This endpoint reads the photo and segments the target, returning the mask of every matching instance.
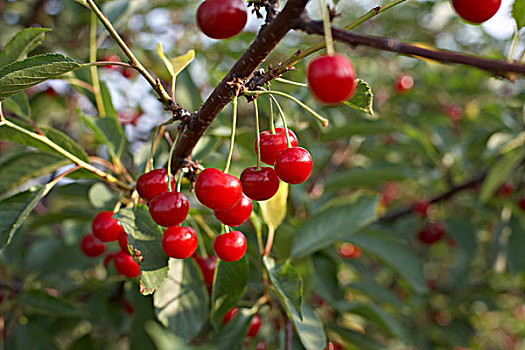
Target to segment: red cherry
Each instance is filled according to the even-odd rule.
[[[395,85],[396,91],[401,94],[403,94],[409,92],[412,88],[414,84],[414,82],[413,78],[409,75],[403,75],[397,78]]]
[[[123,233],[120,233],[118,241],[122,252],[127,253],[125,254],[130,254],[130,250],[128,244],[127,236],[125,232],[121,232]]]
[[[135,69],[129,68],[124,68],[122,72],[123,77],[129,79],[135,77],[137,75],[137,71]]]
[[[264,131],[260,133],[260,139],[261,161],[269,165],[273,166],[278,153],[284,149],[288,148],[285,130],[284,128],[279,127],[275,129],[275,134],[271,134],[271,130]],[[290,141],[292,147],[298,147],[298,142],[297,138],[295,134],[292,130],[288,129],[288,133]],[[254,144],[256,155],[257,153],[257,141],[255,139]]]
[[[243,1],[239,0],[205,0],[199,7],[197,11],[197,24],[203,33],[209,37],[215,39],[224,39],[232,37],[240,33],[243,29],[247,21],[247,10]]]
[[[185,259],[193,255],[197,248],[198,244],[198,238],[196,232],[193,228],[181,226],[174,226],[165,230],[162,239],[162,247],[165,253],[170,257],[178,259]]]
[[[306,149],[299,147],[292,147],[284,150],[279,153],[276,159],[275,166],[275,170],[278,176],[281,180],[290,184],[299,184],[305,182],[311,174],[313,163],[312,157]]]
[[[216,256],[212,255],[205,259],[197,255],[193,255],[193,257],[199,266],[202,273],[204,282],[206,283],[208,287],[212,287],[215,272],[217,263],[217,259]]]
[[[132,256],[121,251],[116,254],[114,261],[114,265],[116,269],[120,274],[124,275],[129,278],[139,277],[140,273],[140,269],[137,263]]]
[[[214,168],[207,168],[200,173],[196,181],[195,188],[196,196],[203,205],[213,210],[224,211],[233,207],[240,199],[242,195],[242,188],[240,180],[233,176]]]
[[[523,198],[519,199],[518,203],[518,207],[519,206],[521,210],[525,211],[525,197],[521,197]]]
[[[110,261],[114,259],[116,257],[117,253],[111,252],[112,253],[108,253],[108,254],[104,259],[104,267],[106,267],[107,269],[109,262],[110,264]]]
[[[247,337],[255,337],[258,333],[261,326],[261,319],[259,315],[257,314],[252,317],[249,328],[247,333]]]
[[[425,244],[433,244],[440,240],[444,236],[446,232],[445,226],[441,223],[432,223],[427,225],[418,232],[418,237],[421,242]]]
[[[309,63],[307,71],[307,77],[310,88],[314,96],[321,102],[327,104],[338,104],[346,100],[352,96],[355,91],[356,87],[355,83],[356,75],[354,68],[350,60],[345,56],[338,54],[331,56],[321,56],[314,59]]]
[[[243,193],[241,198],[236,205],[229,209],[225,211],[214,211],[215,217],[222,223],[229,226],[234,227],[239,226],[245,222],[250,216],[252,212],[253,207],[252,200]]]
[[[414,203],[413,207],[413,211],[416,213],[420,214],[422,217],[426,217],[428,213],[428,209],[430,205],[430,203],[426,201],[422,200]]]
[[[138,121],[142,115],[140,112],[126,110],[126,111],[119,112],[117,116],[118,120],[121,125],[126,125],[130,124],[136,126]]]
[[[350,243],[343,243],[339,248],[339,256],[344,259],[357,259],[362,255],[362,251],[361,248]]]
[[[452,0],[452,4],[458,15],[464,19],[469,22],[478,24],[484,22],[493,17],[501,6],[501,0]]]
[[[102,58],[102,61],[117,62],[121,62],[121,60],[119,56],[115,55],[109,55]],[[112,70],[120,70],[121,68],[121,66],[117,65],[106,65],[101,67]]]
[[[180,192],[169,192],[156,195],[151,201],[149,205],[149,211],[152,218],[157,224],[165,227],[176,226],[182,223],[187,217],[189,210],[189,203],[187,197]]]
[[[167,169],[156,169],[143,174],[138,178],[136,186],[137,191],[144,200],[149,201],[153,199],[157,194],[164,193],[168,192]],[[173,189],[175,186],[175,182],[173,178],[171,178],[171,185]]]
[[[507,183],[503,183],[500,187],[498,191],[498,195],[501,197],[508,197],[512,195],[514,191],[514,187],[511,184]]]
[[[114,213],[111,211],[102,211],[96,215],[92,222],[92,230],[94,235],[104,242],[109,242],[118,240],[120,233],[124,232],[122,227],[116,219],[112,217]]]
[[[452,122],[459,122],[463,117],[463,108],[457,105],[447,105],[445,106],[444,107],[444,111],[445,113]]]
[[[222,322],[223,325],[229,323],[235,316],[238,312],[240,310],[236,307],[232,308],[224,315]]]
[[[242,184],[242,188],[245,195],[254,200],[261,201],[267,200],[274,196],[277,192],[279,187],[279,179],[275,170],[269,167],[262,167],[258,170],[256,166],[247,168],[241,173],[240,180]]]
[[[80,246],[82,251],[86,256],[91,257],[96,257],[101,255],[105,252],[106,248],[100,239],[91,234],[87,234],[82,238]]]
[[[245,236],[239,231],[232,231],[220,235],[216,237],[214,241],[213,248],[217,256],[222,260],[228,262],[234,262],[240,260],[244,255],[246,251],[247,245]]]

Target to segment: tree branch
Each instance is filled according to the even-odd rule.
[[[332,27],[332,33],[335,40],[342,42],[354,47],[359,45],[366,46],[385,51],[400,53],[406,55],[419,56],[441,62],[465,65],[478,68],[497,75],[508,78],[508,73],[512,73],[525,74],[525,65],[521,64],[514,64],[506,61],[489,59],[442,50],[432,50],[400,42],[391,38],[381,37],[374,37],[347,31]],[[324,35],[323,23],[318,21],[313,21],[308,18],[304,18],[299,24],[298,28],[310,34],[315,34]]]

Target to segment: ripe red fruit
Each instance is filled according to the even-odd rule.
[[[111,252],[112,253],[108,253],[108,254],[104,259],[104,263],[103,261],[104,267],[106,267],[107,268],[111,260],[112,260],[116,257],[117,253]]]
[[[275,129],[275,134],[271,134],[271,130],[264,131],[260,133],[260,139],[261,161],[269,165],[273,166],[278,153],[284,149],[288,148],[287,143],[286,133],[284,128],[279,127]],[[288,129],[288,134],[292,148],[298,146],[298,142],[297,138],[295,134],[292,130]],[[255,152],[257,155],[257,140],[254,141]]]
[[[114,259],[114,265],[116,269],[120,274],[124,275],[129,278],[139,277],[140,273],[140,269],[137,263],[132,256],[123,252],[118,252]]]
[[[427,225],[418,232],[418,237],[421,242],[425,244],[433,244],[440,240],[444,236],[446,232],[445,226],[443,224],[438,222],[439,223],[432,223]]]
[[[409,75],[403,75],[399,77],[398,77],[395,83],[395,87],[397,92],[401,94],[409,92],[412,88],[414,84],[414,82],[413,78]]]
[[[257,314],[255,314],[252,318],[250,324],[247,334],[247,337],[255,337],[258,333],[261,326],[261,319],[259,315]]]
[[[224,211],[233,207],[240,199],[242,195],[242,186],[240,180],[233,176],[214,168],[207,168],[200,173],[195,184],[195,193],[200,202],[205,206],[213,210]]]
[[[331,56],[321,56],[314,59],[308,64],[307,75],[308,83],[313,94],[320,102],[327,104],[338,104],[346,100],[352,96],[356,88],[355,80],[356,76],[355,70],[350,60],[345,56],[338,54]]]
[[[102,61],[117,62],[121,62],[121,60],[119,56],[115,55],[109,55],[102,58]],[[121,68],[121,66],[117,65],[105,65],[101,67],[112,70],[120,70]]]
[[[519,206],[521,210],[525,211],[525,197],[521,197],[523,198],[519,199],[518,203],[518,207]]]
[[[421,200],[414,203],[413,207],[413,211],[416,213],[420,214],[422,217],[426,217],[428,212],[428,209],[430,205],[430,203],[426,201]]]
[[[243,1],[239,0],[205,0],[199,7],[197,11],[197,24],[203,33],[209,37],[215,39],[224,39],[232,37],[240,33],[243,29],[247,21],[247,10]]]
[[[211,295],[211,289],[213,282],[214,275],[217,263],[217,258],[213,255],[208,256],[206,259],[201,257],[198,255],[193,255],[193,257],[199,266],[203,276],[204,281],[208,287],[210,293]]]
[[[501,6],[501,0],[452,0],[452,4],[458,15],[464,19],[469,22],[478,24],[484,22],[493,17]]]
[[[508,197],[512,195],[514,191],[514,187],[511,184],[507,183],[503,183],[500,187],[498,191],[498,195],[501,197]]]
[[[279,179],[275,170],[269,167],[262,167],[258,170],[256,166],[247,168],[241,173],[240,180],[242,184],[242,189],[245,195],[254,200],[261,201],[267,200],[274,196],[277,192],[279,187]]]
[[[222,260],[228,262],[234,262],[240,260],[244,255],[246,251],[247,245],[246,239],[244,235],[239,231],[232,231],[220,235],[216,237],[214,241],[213,248],[217,256]]]
[[[122,252],[127,253],[125,254],[130,254],[130,250],[128,246],[128,242],[126,233],[124,232],[122,232],[119,236],[118,242]]]
[[[236,307],[229,309],[228,311],[224,316],[222,322],[223,325],[229,323],[235,316],[238,312],[240,310]]]
[[[149,210],[152,219],[158,224],[165,227],[176,226],[182,223],[187,217],[189,210],[189,202],[185,195],[179,192],[169,192],[167,193],[162,193],[157,195],[150,201]]]
[[[155,196],[159,194],[168,192],[168,178],[166,169],[156,169],[146,173],[142,174],[137,181],[136,188],[138,193],[144,200],[148,201],[152,200]],[[171,185],[173,190],[175,184],[174,179],[171,177]]]
[[[105,252],[106,248],[100,239],[91,234],[87,234],[82,238],[80,246],[82,251],[86,256],[91,257],[95,257],[99,256]]]
[[[103,242],[109,242],[118,240],[120,233],[124,232],[122,227],[116,219],[112,217],[114,213],[111,211],[102,211],[96,215],[92,222],[92,228],[93,234]]]
[[[275,166],[275,170],[278,176],[281,180],[290,184],[299,184],[305,182],[309,177],[311,173],[313,165],[312,157],[306,149],[299,147],[292,147],[284,150],[279,153],[276,159]]]
[[[343,243],[339,248],[339,256],[344,259],[355,259],[359,258],[362,254],[362,252],[361,248],[350,243]]]
[[[253,207],[252,200],[244,194],[242,194],[241,198],[236,205],[229,209],[225,211],[214,211],[215,217],[222,223],[226,225],[234,227],[239,226],[245,222],[250,216],[252,212]]]
[[[459,122],[463,117],[463,108],[457,105],[447,105],[443,108],[445,113],[452,122]]]
[[[174,226],[165,230],[162,239],[162,247],[165,253],[170,257],[178,259],[186,259],[195,253],[198,245],[198,238],[196,232],[193,228],[181,226]]]
[[[119,112],[117,116],[118,120],[121,125],[126,125],[130,124],[136,126],[138,121],[142,115],[140,112],[129,110],[124,110],[126,111]]]

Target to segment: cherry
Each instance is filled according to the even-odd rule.
[[[198,238],[196,232],[193,228],[181,226],[174,226],[165,230],[162,239],[162,247],[165,253],[170,257],[178,259],[186,259],[195,253],[198,245]]]
[[[149,207],[149,211],[153,221],[160,225],[165,227],[176,226],[182,223],[187,217],[189,210],[189,203],[187,197],[180,192],[169,192],[156,195],[150,202]]]
[[[240,180],[233,176],[214,168],[207,168],[200,173],[195,184],[195,193],[200,202],[205,206],[213,210],[224,211],[233,207],[240,199],[242,195],[242,186]]]
[[[325,349],[326,350],[343,350],[343,346],[340,344],[339,343],[330,341]]]
[[[428,213],[428,211],[430,204],[429,202],[422,200],[415,202],[413,206],[413,212],[420,214],[422,217],[426,217]]]
[[[82,238],[80,246],[82,251],[86,256],[91,257],[96,257],[101,255],[105,252],[106,248],[100,239],[91,234],[87,234]]]
[[[311,173],[313,164],[312,157],[306,149],[299,147],[291,147],[279,152],[275,164],[275,170],[278,176],[281,180],[290,184],[299,184],[305,182],[309,177]]]
[[[353,65],[347,57],[339,54],[331,56],[321,56],[314,59],[309,63],[307,71],[307,77],[310,88],[314,96],[321,102],[327,104],[338,104],[346,100],[352,96],[355,91],[356,87],[355,81],[356,75]]]
[[[273,166],[278,153],[284,149],[288,148],[285,130],[284,128],[279,127],[275,129],[275,134],[271,134],[271,130],[264,131],[260,133],[260,139],[261,161],[269,165]],[[288,133],[290,141],[292,147],[298,147],[298,142],[297,138],[295,134],[292,130],[288,129]],[[257,153],[257,140],[255,140],[254,144],[256,155]]]
[[[129,249],[127,236],[125,232],[121,232],[119,236],[118,242],[122,252],[127,253],[125,254],[130,254],[130,249]]]
[[[393,203],[391,202],[393,202],[401,197],[402,193],[402,189],[400,185],[396,182],[392,182],[387,184],[381,194],[380,202],[383,206],[387,207]]]
[[[111,252],[112,253],[108,253],[108,254],[104,259],[104,263],[103,261],[104,267],[106,267],[107,268],[110,262],[116,257],[117,253]]]
[[[136,126],[138,121],[142,115],[140,112],[126,110],[128,111],[119,112],[117,116],[118,120],[121,125],[126,125],[130,124],[134,126]]]
[[[486,21],[494,16],[500,7],[501,3],[501,0],[452,0],[452,4],[454,8],[458,15],[464,19],[469,22],[478,24]]]
[[[453,122],[459,122],[463,117],[463,108],[457,105],[447,105],[445,106],[444,107],[444,111],[448,118]]]
[[[343,243],[339,248],[339,256],[344,259],[357,259],[362,255],[362,251],[361,248],[350,243]]]
[[[440,240],[444,236],[446,232],[445,226],[441,223],[432,223],[427,225],[418,232],[418,237],[421,242],[425,244],[433,244]]]
[[[252,200],[243,193],[241,198],[236,205],[229,209],[225,211],[214,211],[215,217],[222,223],[229,226],[234,227],[239,226],[245,222],[250,216],[252,212],[253,207]]]
[[[235,316],[238,312],[240,310],[236,307],[229,309],[228,311],[224,316],[222,322],[223,325],[229,323]]]
[[[120,274],[124,275],[129,278],[139,277],[140,273],[140,269],[137,263],[132,256],[121,251],[116,254],[114,261],[114,265],[116,269]]]
[[[104,242],[109,242],[118,240],[120,233],[124,232],[122,226],[116,219],[112,217],[114,213],[111,211],[102,211],[96,215],[92,222],[92,230],[94,235]]]
[[[259,340],[256,345],[256,346],[255,350],[266,350],[266,348],[264,340]]]
[[[395,86],[396,90],[399,94],[403,94],[409,92],[412,88],[414,84],[414,82],[413,78],[409,75],[403,75],[399,77],[398,77],[395,83]]]
[[[252,318],[250,324],[247,334],[247,337],[255,337],[258,333],[261,326],[261,319],[259,315],[257,314],[255,314]]]
[[[243,1],[239,0],[205,0],[199,7],[197,11],[197,24],[203,33],[209,37],[215,39],[224,39],[232,37],[240,33],[243,29],[247,21],[247,10]]]
[[[129,79],[135,77],[137,75],[137,71],[134,69],[125,67],[122,72],[122,76],[125,78]]]
[[[500,187],[498,191],[498,195],[501,197],[508,197],[512,195],[514,191],[514,187],[511,184],[507,183],[503,183]]]
[[[258,170],[256,166],[247,168],[241,173],[240,180],[242,184],[242,189],[245,195],[254,200],[261,201],[267,200],[274,196],[277,192],[279,187],[279,178],[275,170],[269,167],[262,167]]]
[[[196,254],[192,256],[199,266],[202,273],[204,282],[207,286],[209,294],[211,294],[214,276],[217,264],[217,260],[216,256],[212,255],[208,256],[207,258],[203,258]]]
[[[156,169],[144,174],[143,174],[138,178],[136,186],[137,191],[142,198],[147,201],[152,200],[155,196],[159,194],[168,192],[168,178],[166,169]],[[171,178],[171,185],[173,189],[175,184],[174,180],[175,179]]]
[[[102,61],[115,62],[121,62],[121,60],[119,56],[115,55],[109,55],[102,58]],[[111,70],[120,70],[121,68],[121,66],[117,65],[105,65],[101,67]]]
[[[213,248],[217,256],[222,260],[228,262],[234,262],[240,260],[244,255],[246,251],[247,245],[246,239],[244,235],[239,231],[230,231],[232,232],[227,232],[216,237],[214,241]]]
[[[522,198],[518,200],[518,206],[519,206],[521,210],[525,211],[525,197],[522,197]]]

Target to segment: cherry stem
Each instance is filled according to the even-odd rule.
[[[171,171],[172,156],[177,144],[180,137],[181,132],[178,132],[175,140],[172,144],[170,149],[167,167],[168,187],[168,192],[172,192],[171,179],[172,178]],[[182,169],[181,172],[182,174]]]
[[[182,181],[184,174],[184,172],[181,168],[179,175],[179,177],[177,183],[177,187],[176,191],[179,192],[181,192]]]
[[[254,106],[255,115],[256,131],[257,154],[257,170],[261,170],[261,162],[260,141],[260,136],[259,119],[258,106],[256,98],[253,102]]]
[[[277,78],[273,80],[280,82],[291,85],[303,87],[308,87],[308,85],[307,84],[293,81],[282,78]]]
[[[322,13],[323,24],[325,36],[326,46],[327,55],[329,56],[333,56],[335,54],[334,43],[332,35],[330,19],[328,5],[327,7],[326,0],[319,0],[320,4]]]
[[[269,100],[270,118],[270,128],[271,134],[275,135],[276,133],[274,123],[273,105],[271,97],[269,95]],[[268,87],[268,90],[270,90],[270,87]]]
[[[292,148],[291,143],[288,131],[288,128],[285,116],[283,111],[280,105],[276,99],[271,94],[270,96],[271,98],[275,103],[276,104],[280,114],[283,124],[285,131],[287,143],[288,148]]]
[[[275,233],[275,230],[272,225],[269,228],[268,236],[267,240],[264,254],[265,256],[269,256],[273,245],[274,237]]]
[[[145,172],[148,172],[149,170],[154,168],[154,159],[153,161],[154,153],[154,147],[157,136],[159,132],[159,127],[156,127],[154,132],[152,136],[151,142],[151,146],[150,151],[146,165]]]
[[[225,232],[230,232],[231,230],[229,226],[228,225],[224,225],[224,228]]]
[[[230,144],[228,156],[226,165],[224,169],[224,173],[228,173],[230,168],[233,152],[235,141],[236,126],[237,116],[237,95],[235,95],[232,100],[232,122],[231,131]],[[171,158],[171,153],[170,155],[170,160]]]

